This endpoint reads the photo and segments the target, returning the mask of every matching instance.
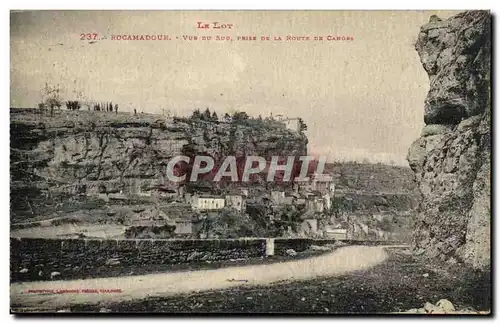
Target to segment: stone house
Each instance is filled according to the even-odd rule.
[[[298,230],[298,233],[300,237],[304,237],[317,236],[318,234],[318,220],[314,218],[308,218],[303,220]]]
[[[175,221],[175,225],[176,227],[174,233],[177,234],[193,234],[193,222],[192,220],[182,219],[176,219]]]
[[[315,173],[310,177],[310,181],[308,187],[306,188],[310,191],[318,191],[322,193],[328,193],[333,196],[335,191],[335,185],[333,182],[333,178],[331,175],[327,174],[320,174]]]
[[[323,198],[319,196],[311,196],[306,199],[306,211],[312,213],[323,213],[325,210],[325,202]]]
[[[219,210],[224,208],[225,206],[225,198],[219,196],[205,195],[201,195],[199,196],[195,196],[191,199],[191,203],[192,209],[197,210]]]
[[[161,198],[175,198],[179,196],[178,190],[173,189],[165,186],[156,186],[152,189],[153,195],[154,197]]]
[[[332,228],[331,226],[327,226],[324,231],[324,237],[328,239],[348,239],[348,230],[344,228]]]
[[[246,202],[243,196],[242,195],[234,194],[230,194],[225,196],[225,206],[228,207],[233,208],[241,212],[246,210]]]
[[[331,197],[329,193],[326,193],[322,195],[322,196],[324,203],[324,207],[326,211],[330,210],[332,206],[332,202]]]
[[[300,197],[301,198],[297,198],[295,201],[295,204],[300,205],[305,205],[307,200],[304,198]]]
[[[296,132],[300,132],[300,122],[298,118],[285,118],[287,119],[282,119],[280,122],[284,124],[286,129]]]
[[[285,193],[284,191],[280,191],[274,190],[272,191],[271,192],[271,200],[273,204],[275,204],[279,205],[284,203],[285,197]]]

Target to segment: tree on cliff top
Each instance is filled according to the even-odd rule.
[[[55,107],[59,108],[62,106],[62,102],[60,98],[60,91],[59,86],[51,86],[47,83],[45,83],[45,85],[41,92],[42,92],[42,105],[39,105],[39,107],[48,107],[50,110],[51,117],[53,115],[53,111]]]
[[[191,119],[201,119],[202,115],[199,109],[195,109],[197,110],[194,110],[191,116]]]
[[[237,111],[233,113],[232,120],[236,122],[243,121],[245,121],[249,119],[249,115],[245,112]]]
[[[211,113],[208,107],[207,107],[202,117],[203,120],[210,121],[211,119]]]
[[[307,131],[307,126],[303,120],[304,119],[300,118],[298,119],[299,123],[299,132],[303,132]]]

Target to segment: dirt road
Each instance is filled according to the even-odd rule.
[[[77,304],[90,304],[104,302],[118,302],[149,297],[167,296],[177,294],[222,289],[245,285],[264,285],[281,281],[303,280],[326,276],[332,276],[341,275],[352,271],[365,269],[376,265],[386,260],[387,256],[383,246],[347,246],[326,254],[308,259],[261,265],[232,267],[220,269],[174,273],[165,273],[134,276],[63,281],[55,281],[16,283],[10,285],[11,306],[19,307],[50,309],[62,308]],[[108,288],[109,292],[99,291]],[[44,289],[49,292],[36,292]],[[122,291],[118,292],[110,292],[117,289]]]

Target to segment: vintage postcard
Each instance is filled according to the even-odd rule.
[[[491,215],[491,13],[487,11],[276,11],[10,10],[10,311],[15,314],[38,313],[339,314],[411,314],[429,316],[440,314],[491,315],[490,245]]]

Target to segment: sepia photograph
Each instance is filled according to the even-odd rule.
[[[492,316],[491,242],[492,12],[485,10],[9,10],[10,59],[10,218],[10,314],[207,314],[378,315],[431,317],[436,316]]]

